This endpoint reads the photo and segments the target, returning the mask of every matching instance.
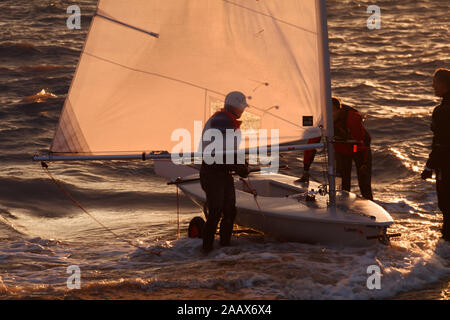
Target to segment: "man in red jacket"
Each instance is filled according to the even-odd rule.
[[[351,185],[351,176],[352,162],[354,161],[356,166],[360,190],[363,197],[370,200],[373,200],[371,185],[371,151],[370,146],[371,138],[369,134],[362,124],[362,115],[355,109],[342,103],[339,98],[333,97],[333,112],[336,166],[337,175],[342,177],[342,190],[350,191]],[[309,182],[309,169],[315,157],[316,150],[306,150],[304,153],[304,172],[302,178],[297,181],[301,182]],[[308,143],[316,143],[320,142],[321,137],[308,139]]]

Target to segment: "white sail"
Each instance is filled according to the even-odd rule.
[[[321,16],[323,1],[315,0],[135,0],[100,0],[68,95],[60,119],[50,151],[54,153],[68,153],[111,154],[163,150],[170,151],[179,141],[170,140],[175,129],[187,129],[194,139],[194,123],[199,120],[204,124],[212,114],[223,106],[224,97],[228,92],[237,90],[247,94],[250,107],[244,115],[242,129],[278,129],[280,144],[321,135],[319,126],[326,126],[325,111],[329,93],[327,51],[322,42],[326,29],[326,18]],[[196,136],[191,145],[193,152],[200,137]]]

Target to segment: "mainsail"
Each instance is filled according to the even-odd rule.
[[[326,110],[330,99],[329,68],[324,0],[126,0],[100,0],[68,94],[50,150],[53,154],[118,154],[134,152],[169,151],[180,141],[173,141],[172,134],[177,129],[188,130],[193,138],[190,146],[195,152],[199,137],[194,133],[195,123],[205,123],[212,114],[223,106],[224,97],[228,92],[238,90],[246,94],[250,107],[244,115],[243,130],[279,129],[279,143],[284,144],[321,135],[321,125],[327,130]]]

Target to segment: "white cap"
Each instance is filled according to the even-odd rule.
[[[240,92],[236,91],[232,92],[231,92],[226,96],[225,101],[225,105],[230,105],[237,108],[241,110],[244,110],[248,105],[246,101],[246,98],[244,94]]]

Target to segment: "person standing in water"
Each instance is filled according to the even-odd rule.
[[[355,162],[361,195],[366,199],[373,200],[371,184],[372,157],[370,147],[371,139],[370,135],[364,126],[361,114],[355,109],[341,102],[340,98],[332,97],[333,113],[336,165],[336,171],[342,178],[342,190],[350,191],[351,187],[351,177],[352,163]],[[309,169],[314,159],[316,152],[315,148],[312,150],[305,150],[303,162],[303,176],[296,182],[309,182]],[[320,143],[321,137],[308,139],[308,143]]]
[[[438,202],[438,206],[443,215],[442,236],[445,241],[450,241],[450,69],[439,68],[435,71],[433,79],[433,87],[436,96],[442,98],[441,104],[434,109],[432,116],[431,131],[433,132],[432,149],[421,176],[425,180],[432,177],[433,171],[436,173],[436,186]]]
[[[238,164],[237,156],[235,155],[232,163],[227,163],[224,156],[223,161],[209,163],[205,162],[205,153],[204,160],[201,167],[200,174],[201,187],[206,192],[206,202],[208,215],[206,223],[203,229],[203,245],[202,250],[206,254],[213,250],[213,246],[216,230],[220,220],[220,246],[226,246],[230,245],[234,221],[236,214],[236,205],[234,181],[232,174],[234,172],[244,178],[248,176],[249,172],[246,164]],[[222,137],[225,146],[232,146],[234,152],[239,146],[233,135],[229,136],[227,131],[235,132],[239,130],[242,122],[238,120],[248,106],[245,95],[243,93],[235,91],[230,93],[226,96],[224,108],[212,115],[205,125],[203,132],[203,144],[204,150],[212,142],[206,138],[206,134],[210,129],[218,130]],[[226,141],[231,138],[234,141]]]

